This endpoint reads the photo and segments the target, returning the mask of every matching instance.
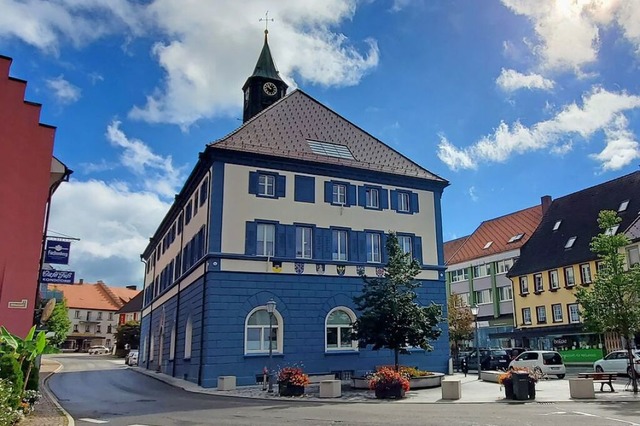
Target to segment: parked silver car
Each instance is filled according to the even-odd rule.
[[[627,350],[618,350],[610,353],[602,359],[601,359],[593,363],[594,371],[599,372],[605,372],[631,375],[631,368],[629,362]],[[633,350],[634,362],[634,366],[637,374],[640,375],[640,350]]]
[[[139,352],[136,348],[136,350],[130,350],[128,354],[126,355],[125,360],[125,364],[128,365],[133,366],[138,364],[138,358]]]
[[[107,347],[103,346],[91,346],[88,351],[89,355],[109,354],[111,352],[110,351]]]

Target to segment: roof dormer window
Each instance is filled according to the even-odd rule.
[[[570,237],[565,245],[565,249],[571,248],[574,244],[577,238],[576,236],[571,236],[573,237]]]
[[[493,241],[488,241],[490,242],[487,242],[483,248],[483,249],[487,249],[492,245]]]
[[[559,228],[562,222],[562,220],[559,220],[555,222],[553,229],[553,231],[557,231]]]
[[[605,231],[605,235],[611,236],[615,235],[619,227],[619,225],[616,225],[609,228]]]
[[[621,212],[626,211],[627,208],[630,200],[626,200],[622,202],[621,203],[618,209],[618,212]]]
[[[313,140],[306,140],[309,146],[314,154],[333,157],[346,159],[355,160],[353,155],[347,146],[331,143]]]
[[[524,235],[522,232],[511,237],[508,241],[508,243],[512,243],[521,240]]]

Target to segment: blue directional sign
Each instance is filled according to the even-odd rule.
[[[71,242],[67,241],[47,240],[46,242],[44,262],[52,264],[68,264],[69,260],[70,246]]]

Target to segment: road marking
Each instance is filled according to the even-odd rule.
[[[100,424],[109,423],[109,421],[103,420],[94,419],[90,418],[82,418],[78,420],[82,421],[96,424]]]
[[[597,415],[587,413],[574,411],[573,413],[590,417],[602,417]]]
[[[639,426],[640,424],[628,421],[618,419],[607,417],[605,417],[605,419],[619,422],[634,426]]]

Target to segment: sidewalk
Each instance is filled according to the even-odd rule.
[[[624,390],[627,379],[621,378],[613,385],[616,392],[599,392],[599,385],[596,386],[595,399],[571,399],[569,392],[569,379],[551,379],[539,381],[536,386],[536,400],[522,401],[506,400],[504,389],[497,383],[487,382],[478,380],[477,375],[470,374],[466,377],[459,372],[451,376],[446,376],[445,379],[460,379],[462,388],[462,396],[460,400],[451,401],[442,399],[441,387],[409,391],[404,399],[395,402],[400,403],[519,403],[582,402],[601,402],[605,401],[620,402],[640,402],[640,396],[634,396],[632,392]],[[373,391],[365,390],[352,390],[347,386],[343,386],[342,397],[333,399],[319,398],[319,384],[306,386],[304,397],[281,397],[275,392],[270,394],[262,390],[262,386],[245,386],[239,387],[232,391],[219,391],[214,388],[203,388],[195,384],[163,374],[137,367],[131,367],[137,372],[191,392],[221,396],[263,399],[279,399],[284,400],[301,399],[308,401],[337,402],[335,403],[374,402],[378,403],[382,401],[375,398]]]
[[[49,377],[60,369],[61,365],[57,362],[43,357],[41,361],[39,385],[41,396],[40,400],[35,404],[34,411],[27,417],[20,422],[18,426],[74,426],[74,422],[72,418],[67,416],[63,411],[55,399],[46,386],[46,382]]]

